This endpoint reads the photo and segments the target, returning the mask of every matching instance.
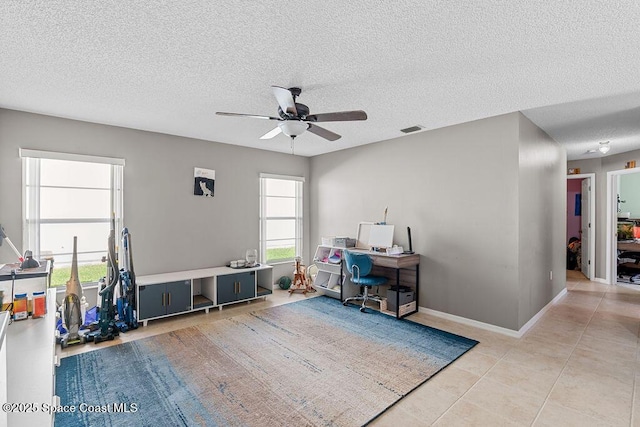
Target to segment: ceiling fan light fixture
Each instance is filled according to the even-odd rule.
[[[599,145],[598,150],[600,153],[605,154],[609,152],[611,148],[608,141],[604,142],[600,142]]]
[[[278,103],[278,117],[248,114],[225,112],[216,112],[216,115],[236,117],[250,117],[264,120],[277,121],[277,126],[259,138],[263,140],[272,138],[281,133],[291,138],[293,144],[293,139],[307,131],[320,137],[328,141],[336,141],[342,136],[316,124],[316,123],[329,122],[335,121],[340,122],[367,120],[367,116],[366,112],[361,110],[343,111],[315,114],[309,114],[309,109],[306,105],[295,102],[297,97],[301,94],[301,89],[297,87],[287,89],[277,86],[272,86],[273,93]]]
[[[302,121],[294,120],[286,120],[279,123],[278,125],[284,135],[291,137],[296,137],[305,132],[309,127],[308,123]]]

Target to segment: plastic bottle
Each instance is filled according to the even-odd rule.
[[[38,318],[46,316],[46,296],[44,290],[39,292],[34,292],[32,295],[32,318]]]
[[[28,318],[28,303],[27,294],[25,293],[23,294],[17,294],[14,296],[13,313],[14,320],[23,320]]]
[[[81,322],[84,323],[86,318],[86,313],[88,305],[88,304],[86,301],[86,297],[83,295],[81,298],[80,302],[81,316]]]

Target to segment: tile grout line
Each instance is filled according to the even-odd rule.
[[[533,426],[538,420],[542,411],[548,402],[550,396],[553,392],[558,382],[562,375],[565,371],[569,361],[583,337],[585,332],[589,325],[592,321],[595,314],[602,303],[608,290],[602,293],[600,301],[593,311],[580,336],[573,347],[570,354],[565,362],[563,367],[546,396],[544,401],[531,424]]]
[[[443,412],[440,416],[433,421],[433,424],[437,423],[440,419],[446,415],[456,403],[457,403],[472,390],[475,388],[478,383],[500,363],[509,353],[513,349],[514,345],[512,345],[495,363],[474,382],[471,386],[451,404],[447,410]],[[508,419],[497,413],[491,411],[491,413],[496,415],[500,418],[508,422],[514,422]],[[477,406],[472,402],[468,402],[471,404]]]
[[[569,359],[580,341],[603,299],[606,292],[603,292],[600,300],[590,317],[572,350],[563,367],[563,368],[554,382],[544,401],[531,424],[532,425],[536,422],[558,380],[564,371]],[[515,344],[497,360],[486,372],[482,374],[474,384],[451,404],[448,409],[441,414],[432,424],[436,423],[450,411],[452,407],[471,391],[489,373],[512,351],[515,346]],[[499,417],[507,421],[511,421],[499,414],[493,413]],[[526,335],[518,339],[518,341],[526,336]]]

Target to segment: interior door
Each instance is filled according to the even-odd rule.
[[[581,183],[582,184],[581,197],[581,271],[587,278],[591,279],[589,272],[589,267],[591,260],[592,254],[590,254],[589,230],[591,226],[591,222],[589,205],[591,197],[591,190],[590,179],[583,179]]]

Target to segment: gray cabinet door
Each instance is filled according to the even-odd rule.
[[[240,273],[236,275],[236,280],[239,283],[236,297],[238,300],[242,300],[256,297],[256,288],[255,271]]]
[[[237,283],[236,274],[231,275],[217,276],[217,304],[219,305],[224,304],[235,301],[237,298],[236,294],[237,290]]]
[[[189,280],[167,283],[166,291],[167,293],[167,310],[166,314],[172,314],[191,310],[192,306],[191,289],[191,284]]]
[[[154,284],[152,285],[143,285],[139,286],[139,308],[138,319],[141,320],[166,315],[166,284]]]
[[[141,285],[139,288],[139,309],[138,318],[142,320],[191,310],[192,302],[190,279],[181,281],[154,284],[150,285]]]

